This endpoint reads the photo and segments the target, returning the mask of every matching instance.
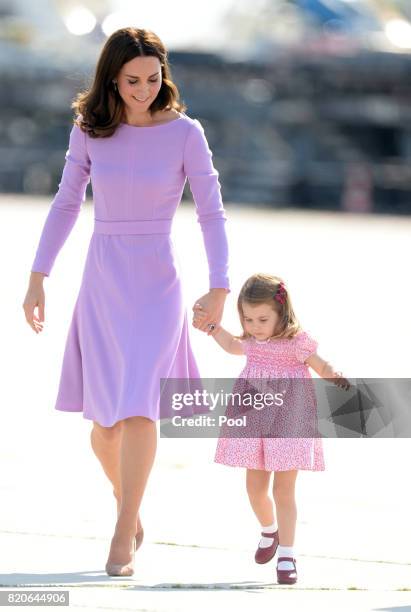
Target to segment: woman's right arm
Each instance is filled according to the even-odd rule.
[[[223,349],[227,352],[231,354],[241,355],[245,354],[241,340],[235,337],[218,324],[214,330],[209,333]]]
[[[86,189],[90,179],[90,169],[91,165],[86,146],[86,135],[75,123],[70,132],[68,149],[65,155],[65,162],[58,190],[53,200],[43,227],[31,272],[40,272],[49,276],[55,260],[72,229],[80,212],[81,205],[85,200]]]
[[[43,324],[45,316],[45,295],[43,285],[44,274],[39,272],[33,272],[32,270],[30,277],[29,286],[22,306],[25,313],[26,321],[35,332],[38,333],[43,330]],[[38,312],[38,316],[33,312],[37,306]]]
[[[44,276],[49,276],[55,260],[58,254],[76,222],[82,204],[85,200],[86,187],[90,180],[90,171],[91,163],[87,152],[86,141],[86,135],[75,123],[70,132],[68,149],[65,155],[65,162],[58,190],[53,200],[44,224],[31,270],[29,285],[23,304],[27,322],[36,333],[42,330],[44,321],[45,297],[43,285]],[[38,310],[38,317],[33,313],[36,306]]]

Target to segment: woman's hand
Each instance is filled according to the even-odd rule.
[[[208,326],[211,322],[217,326],[221,321],[223,314],[225,299],[228,293],[224,288],[212,288],[209,292],[198,299],[193,306],[193,326],[199,330],[207,332],[207,336],[213,331]]]
[[[35,332],[39,333],[43,328],[45,305],[45,295],[43,285],[44,274],[35,272],[31,272],[30,283],[22,306],[25,313],[26,321]],[[37,306],[39,316],[34,315],[34,310]]]

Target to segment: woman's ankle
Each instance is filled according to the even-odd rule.
[[[118,538],[122,540],[128,540],[135,537],[136,531],[136,521],[130,524],[130,522],[121,522],[117,521],[114,532],[114,537]]]

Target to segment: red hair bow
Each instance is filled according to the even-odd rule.
[[[286,290],[283,281],[279,282],[279,287],[274,296],[274,300],[275,298],[279,303],[284,304],[286,300]]]

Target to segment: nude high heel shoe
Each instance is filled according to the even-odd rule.
[[[133,544],[132,559],[129,563],[126,564],[106,563],[105,570],[108,575],[113,576],[132,576],[134,573],[135,553],[136,549],[136,536],[133,540]]]

